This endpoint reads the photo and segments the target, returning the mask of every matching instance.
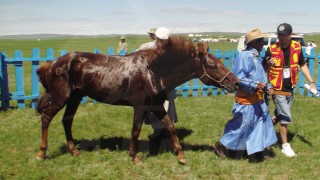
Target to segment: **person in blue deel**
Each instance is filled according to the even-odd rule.
[[[240,79],[240,89],[236,91],[235,98],[235,102],[232,111],[234,117],[225,124],[224,134],[219,141],[215,142],[213,146],[215,153],[221,158],[225,158],[227,150],[232,150],[236,151],[241,150],[246,150],[249,157],[255,157],[253,158],[249,158],[249,162],[259,162],[263,161],[263,153],[264,149],[276,143],[277,139],[269,111],[263,97],[264,91],[272,87],[269,83],[262,65],[262,60],[260,57],[260,51],[262,50],[264,38],[268,36],[262,33],[259,29],[255,29],[246,34],[245,41],[246,48],[234,59],[232,72],[236,77]]]

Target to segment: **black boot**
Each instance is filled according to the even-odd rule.
[[[248,156],[248,162],[251,163],[258,163],[263,162],[264,158],[263,157],[263,152],[256,152],[256,153],[249,155]]]

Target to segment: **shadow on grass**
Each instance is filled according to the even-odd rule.
[[[293,139],[295,136],[302,142],[307,145],[311,147],[312,145],[313,147],[312,143],[303,136],[299,134],[291,133],[289,130],[287,136],[288,143],[290,143]],[[276,132],[276,133],[278,140],[277,144],[280,149],[282,148],[281,146],[282,142],[281,141],[281,137],[279,132]]]
[[[91,152],[97,149],[107,149],[110,151],[128,151],[130,146],[131,138],[121,137],[109,137],[101,136],[101,138],[88,140],[86,139],[74,140],[81,152],[82,151],[87,151]],[[147,152],[151,155],[156,155],[160,153],[169,152],[173,152],[172,142],[170,138],[166,138],[159,142],[155,142],[147,140],[138,140],[138,147],[137,152]],[[212,147],[208,145],[186,144],[188,143],[181,142],[186,137],[193,133],[193,131],[188,129],[182,128],[178,128],[177,131],[178,136],[182,147],[184,151],[188,150],[195,151],[212,151]],[[60,151],[53,154],[50,158],[53,158],[59,156],[68,152],[65,145],[60,147]]]
[[[86,151],[90,152],[99,149],[107,149],[110,151],[128,151],[130,146],[131,138],[121,137],[109,137],[101,136],[100,138],[88,140],[86,139],[75,140],[75,142],[80,151]],[[166,138],[159,142],[157,142],[146,140],[138,140],[138,147],[137,152],[148,152],[152,156],[163,153],[168,152],[173,152],[172,142],[170,138]],[[183,128],[178,128],[177,133],[182,147],[184,151],[208,151],[213,152],[213,148],[209,145],[205,144],[190,144],[182,142],[184,138],[192,134],[193,132],[192,130]],[[301,135],[288,132],[288,142],[291,142],[295,136],[304,143],[309,146],[312,146],[312,143],[302,136]],[[229,155],[237,159],[247,158],[245,151],[235,151]],[[54,158],[64,154],[68,152],[65,145],[60,147],[60,151],[53,154],[48,158]],[[281,148],[280,134],[277,132],[278,141],[277,144],[278,147]]]

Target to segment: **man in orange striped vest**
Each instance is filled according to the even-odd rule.
[[[287,135],[288,132],[287,125],[292,122],[291,113],[291,107],[293,100],[293,90],[296,85],[297,78],[298,72],[298,66],[300,66],[301,70],[309,82],[312,89],[316,89],[315,85],[309,71],[308,67],[305,62],[304,59],[300,43],[290,39],[292,38],[290,36],[292,33],[292,25],[285,23],[283,23],[278,26],[277,30],[278,42],[272,45],[267,49],[263,63],[265,69],[268,74],[268,78],[273,88],[269,93],[273,94],[272,97],[276,107],[275,111],[275,115],[273,119],[274,124],[280,121],[280,126],[279,130],[282,143],[282,148],[281,152],[290,157],[296,156],[295,152],[292,149],[288,142]]]

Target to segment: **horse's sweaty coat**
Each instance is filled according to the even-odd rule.
[[[134,110],[134,119],[132,131],[132,141],[130,145],[129,153],[135,163],[141,162],[136,154],[137,140],[141,129],[144,113],[148,110],[153,111],[156,116],[164,122],[172,137],[174,151],[178,156],[179,162],[184,163],[187,161],[183,154],[174,126],[168,116],[162,105],[166,98],[164,91],[169,91],[183,83],[194,78],[200,78],[202,82],[208,85],[213,85],[224,88],[231,92],[235,91],[239,81],[218,59],[207,53],[204,46],[198,46],[198,51],[194,48],[193,43],[182,38],[173,37],[169,39],[168,46],[162,49],[152,49],[139,51],[125,56],[110,56],[85,52],[75,52],[69,53],[43,65],[37,71],[40,80],[46,91],[44,95],[39,99],[37,110],[41,115],[42,125],[42,141],[40,147],[40,151],[37,155],[38,159],[46,157],[48,129],[50,123],[53,117],[66,105],[66,110],[63,119],[63,123],[66,135],[68,149],[73,154],[78,155],[79,153],[75,147],[71,131],[71,128],[74,115],[83,96],[88,96],[98,101],[110,104],[132,106]]]

